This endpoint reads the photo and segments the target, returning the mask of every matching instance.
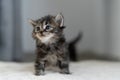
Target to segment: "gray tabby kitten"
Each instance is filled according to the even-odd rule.
[[[69,74],[69,63],[68,59],[69,57],[68,53],[68,49],[63,33],[63,29],[65,28],[64,24],[64,20],[62,14],[57,14],[57,16],[48,15],[37,20],[30,20],[28,21],[32,24],[33,28],[32,36],[36,41],[36,45],[37,49],[36,52],[37,54],[35,64],[35,75],[43,75],[46,67],[52,66],[54,67],[58,67],[60,69],[60,73]]]

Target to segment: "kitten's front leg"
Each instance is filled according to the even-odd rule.
[[[70,74],[69,69],[69,65],[68,61],[59,61],[59,68],[61,69],[60,73],[65,74]]]
[[[40,75],[44,75],[45,67],[45,62],[43,61],[36,61],[35,64],[35,75],[39,76]]]

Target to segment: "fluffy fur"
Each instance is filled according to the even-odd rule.
[[[35,74],[38,75],[43,75],[46,67],[50,66],[57,67],[60,69],[60,73],[69,74],[69,70],[68,49],[63,33],[63,29],[65,28],[64,25],[64,19],[62,15],[63,14],[59,14],[56,16],[48,15],[37,20],[30,20],[28,21],[32,24],[33,28],[32,36],[36,41],[36,52],[37,54],[35,64]]]

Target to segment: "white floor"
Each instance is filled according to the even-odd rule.
[[[70,71],[73,73],[69,75],[65,75],[55,72],[45,72],[47,73],[43,76],[36,76],[32,73],[34,73],[34,69],[33,65],[35,64],[31,63],[20,63],[4,62],[0,62],[0,80],[120,80],[120,62],[115,62],[99,61],[95,61],[92,60],[88,61],[84,61],[73,63],[70,64]]]

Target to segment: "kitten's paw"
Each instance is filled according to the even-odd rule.
[[[67,70],[63,70],[59,73],[64,74],[72,74]]]
[[[44,75],[46,74],[42,71],[38,71],[40,72],[36,71],[35,74],[37,76]]]
[[[59,72],[62,74],[72,74],[69,72]]]

